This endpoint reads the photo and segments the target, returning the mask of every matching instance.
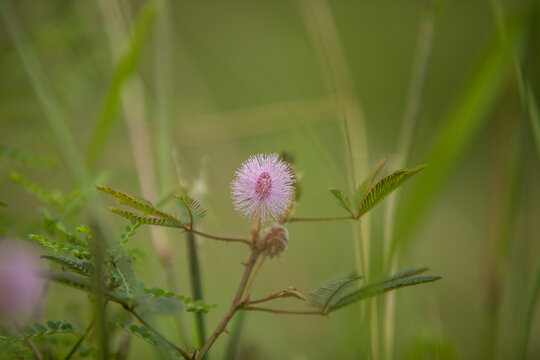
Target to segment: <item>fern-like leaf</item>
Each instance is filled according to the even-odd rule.
[[[130,259],[124,256],[122,256],[117,259],[111,265],[109,270],[115,282],[118,286],[116,290],[124,294],[126,299],[132,299],[142,293],[144,287],[142,285],[136,278],[134,269]]]
[[[92,254],[89,249],[78,245],[62,243],[57,241],[52,240],[48,238],[38,234],[30,234],[29,238],[36,241],[41,244],[41,245],[54,251],[71,253],[74,256],[80,259],[92,259]]]
[[[342,297],[329,306],[328,312],[336,310],[343,307],[371,297],[383,294],[390,291],[398,289],[403,287],[416,285],[436,281],[442,278],[439,276],[428,276],[430,275],[416,276],[407,275],[404,273],[400,273],[381,281],[366,284],[359,289],[348,294]]]
[[[181,210],[181,217],[184,223],[187,223],[191,227],[205,216],[207,212],[207,209],[201,205],[198,201],[186,195],[181,195],[177,196],[174,196]]]
[[[126,324],[117,318],[116,325],[135,336],[139,337],[162,351],[166,352],[176,358],[181,359],[185,359],[181,354],[171,347],[167,345],[164,341],[157,336],[153,334],[150,330],[143,326],[139,326],[134,324]]]
[[[192,297],[186,297],[182,295],[178,295],[172,292],[167,292],[159,287],[154,287],[150,289],[145,289],[144,292],[154,298],[173,299],[181,301],[183,306],[187,312],[199,312],[206,313],[212,308],[217,307],[217,304],[203,304],[201,300],[193,301]]]
[[[357,209],[364,199],[372,185],[377,175],[386,163],[387,159],[386,157],[382,158],[377,164],[371,171],[369,175],[360,185],[355,196],[354,203],[354,208]]]
[[[106,186],[98,185],[94,185],[98,190],[102,191],[111,195],[117,198],[119,203],[142,211],[145,215],[150,214],[166,220],[172,223],[180,223],[179,219],[167,213],[157,209],[152,205],[150,201],[140,198],[136,198],[127,194],[112,188]]]
[[[337,297],[357,281],[364,277],[353,274],[343,277],[324,283],[320,285],[309,294],[308,293],[307,299],[310,303],[317,307],[321,308],[324,312],[331,306]]]
[[[128,211],[117,209],[118,208],[109,207],[109,210],[114,213],[132,221],[136,223],[168,227],[178,228],[182,228],[185,226],[178,220],[172,221],[168,219],[161,218],[148,216],[142,216]]]
[[[383,178],[372,187],[362,199],[358,205],[357,214],[358,218],[370,210],[383,199],[392,192],[413,176],[425,168],[425,166],[419,166],[410,170],[408,169],[400,169]]]
[[[354,211],[351,202],[347,196],[340,190],[335,188],[329,188],[330,193],[336,198],[341,206],[345,209],[352,215],[355,216]]]
[[[46,277],[51,280],[64,285],[84,291],[91,294],[93,293],[92,285],[93,285],[90,279],[83,277],[77,276],[73,274],[64,272],[56,272],[52,271],[45,274]],[[122,293],[116,291],[110,290],[105,291],[105,297],[110,300],[118,303],[123,304],[125,299]]]
[[[40,257],[54,262],[58,264],[64,268],[68,269],[71,271],[87,277],[91,277],[93,273],[93,267],[91,263],[85,262],[80,262],[66,258],[60,257],[44,255]]]

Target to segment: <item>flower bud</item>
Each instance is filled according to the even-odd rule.
[[[288,230],[281,225],[276,224],[267,232],[262,242],[265,255],[266,255],[272,258],[281,254],[286,248],[288,244]]]

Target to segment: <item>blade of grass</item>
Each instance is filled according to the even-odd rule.
[[[122,90],[125,83],[136,71],[143,47],[148,37],[158,10],[157,2],[150,0],[141,10],[138,16],[132,35],[124,52],[119,58],[115,67],[108,93],[103,104],[99,118],[89,144],[86,156],[87,163],[90,168],[94,168],[101,155],[117,114],[121,101]]]
[[[411,144],[422,104],[426,77],[433,44],[435,18],[437,14],[437,5],[433,2],[427,2],[419,27],[408,96],[402,121],[402,129],[396,153],[397,157],[393,163],[391,168],[405,168],[408,158]],[[393,240],[397,207],[399,200],[400,192],[394,192],[387,200],[384,215],[384,224],[383,234],[385,247],[384,252],[386,259],[385,270],[393,274],[398,266],[397,257],[390,263],[390,248]],[[393,358],[394,326],[395,301],[396,293],[391,292],[385,299],[382,325],[383,329],[385,354],[386,358]]]
[[[90,192],[91,177],[88,170],[85,166],[79,151],[68,127],[60,106],[54,97],[52,89],[46,78],[28,39],[22,27],[18,16],[9,0],[4,0],[0,5],[0,11],[1,15],[32,84],[35,93],[44,110],[46,117],[60,147],[73,176],[84,193],[89,205],[89,209],[92,215],[97,221],[103,236],[100,241],[94,241],[94,261],[95,275],[93,279],[94,297],[94,310],[96,315],[98,335],[98,356],[104,358],[108,358],[108,338],[106,332],[103,290],[101,286],[101,272],[103,256],[103,248],[107,238],[111,238],[112,227],[108,218],[103,215],[103,208],[98,201],[91,197]]]
[[[315,48],[322,74],[329,91],[336,93],[337,97],[336,107],[337,115],[340,120],[345,146],[345,153],[347,161],[349,174],[348,179],[350,193],[354,193],[363,176],[368,173],[368,144],[365,121],[362,107],[360,103],[354,96],[354,87],[352,83],[352,77],[329,4],[326,0],[309,1],[305,0],[299,0],[300,11],[304,19],[308,33]],[[358,273],[368,277],[370,266],[368,261],[371,257],[370,250],[370,217],[368,213],[360,224],[352,222],[354,251],[356,264]],[[369,321],[366,315],[366,306],[361,304],[364,321]],[[372,343],[376,341],[376,329],[371,329]],[[376,358],[378,354],[374,353],[372,357]],[[371,342],[367,341],[368,347]],[[377,325],[371,323],[372,327]]]
[[[391,249],[391,258],[395,256],[396,248],[407,243],[420,218],[426,211],[438,192],[443,187],[465,150],[474,140],[476,136],[488,120],[488,115],[501,89],[506,69],[511,57],[513,47],[520,43],[524,32],[523,20],[509,27],[508,42],[503,43],[495,37],[478,62],[472,74],[461,93],[457,102],[443,121],[443,126],[436,138],[426,162],[431,167],[410,188],[405,197],[403,216],[400,216],[396,224],[396,237]]]
[[[171,4],[169,0],[162,0],[161,10],[157,16],[155,39],[155,53],[156,101],[157,135],[158,134],[157,148],[158,160],[158,184],[161,191],[171,188],[172,184],[172,170],[173,166],[171,132],[171,123],[172,97],[175,93],[173,83],[173,58],[172,50],[174,46],[171,38],[172,34],[170,22]]]

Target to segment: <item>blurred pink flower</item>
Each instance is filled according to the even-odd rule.
[[[252,217],[259,216],[262,224],[268,215],[277,218],[284,215],[293,201],[295,176],[292,170],[288,164],[280,159],[277,154],[258,154],[245,161],[237,172],[231,186],[235,208],[243,215]]]
[[[43,280],[38,277],[39,267],[39,257],[34,253],[30,247],[21,240],[8,239],[0,240],[0,317],[7,317],[12,318],[20,316],[28,316],[39,302]]]

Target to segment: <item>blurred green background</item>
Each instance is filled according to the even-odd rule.
[[[67,193],[82,182],[96,181],[156,200],[184,181],[192,183],[204,169],[205,202],[211,211],[200,228],[215,234],[244,236],[251,225],[234,211],[228,190],[235,171],[252,153],[288,151],[302,176],[298,216],[343,215],[342,210],[326,189],[333,186],[351,192],[381,157],[388,156],[385,172],[426,163],[429,167],[399,190],[399,196],[383,201],[362,224],[346,222],[291,224],[289,249],[278,259],[266,262],[253,289],[253,298],[293,286],[306,293],[322,281],[359,268],[358,243],[363,242],[370,276],[415,266],[427,266],[444,280],[395,292],[395,323],[390,328],[384,320],[387,297],[369,303],[370,317],[363,316],[362,306],[350,306],[326,318],[246,313],[235,358],[249,359],[458,358],[521,358],[529,321],[531,327],[525,358],[540,358],[540,313],[533,315],[535,274],[540,263],[539,225],[540,131],[537,102],[540,91],[538,1],[459,0],[439,1],[171,1],[0,1],[2,16],[0,38],[0,144],[30,153],[52,155],[60,161],[53,169],[17,165],[7,159],[0,164],[0,199],[9,205],[0,209],[3,235],[24,237],[39,223],[39,202],[8,178],[13,169],[45,187]],[[232,300],[248,252],[240,246],[200,240],[200,246],[205,302],[220,305],[205,316],[208,333],[215,327]],[[66,318],[83,328],[89,319],[87,295],[52,284],[43,307],[50,318]],[[138,274],[147,285],[167,288],[166,272],[161,265],[147,228],[128,243],[146,253]],[[178,293],[190,293],[184,234],[165,230]],[[130,358],[145,359],[155,355],[150,345],[134,338]],[[230,336],[223,335],[210,353],[212,359],[226,357]],[[171,339],[179,339],[173,318],[155,318]],[[127,222],[108,214],[119,234]],[[183,314],[181,321],[190,329],[193,314]],[[385,343],[389,329],[393,329],[392,346]],[[108,314],[112,320],[119,309],[113,307]],[[116,348],[118,334],[110,338]]]

